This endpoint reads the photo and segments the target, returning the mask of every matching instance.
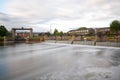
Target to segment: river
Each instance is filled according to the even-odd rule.
[[[108,47],[89,46],[81,45],[62,44],[56,43],[50,43],[44,42],[46,43],[41,43],[27,44],[23,43],[17,44],[8,45],[0,46],[0,80],[120,80],[120,48]]]

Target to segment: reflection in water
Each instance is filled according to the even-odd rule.
[[[64,44],[44,43],[37,43],[32,44],[17,44],[2,46],[0,46],[0,80],[118,80],[120,79],[119,75],[120,75],[120,50],[119,48],[107,48],[87,46],[74,45]]]

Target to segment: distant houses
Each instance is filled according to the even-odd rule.
[[[49,36],[49,32],[33,32],[33,36],[35,37],[42,36]],[[24,38],[31,36],[30,35],[30,33],[28,32],[17,32],[16,35],[17,36]]]
[[[96,34],[100,32],[103,34],[109,34],[110,32],[110,28],[109,27],[106,27],[102,28],[96,28],[95,31]]]
[[[68,39],[69,37],[67,36],[75,36],[75,40],[85,40],[83,39],[91,40],[102,41],[106,41],[106,35],[109,34],[110,34],[110,30],[109,27],[99,28],[90,28],[83,27],[73,30],[71,30],[66,33],[65,32],[63,36],[62,37],[62,39],[58,34],[57,39],[60,40],[70,40]],[[33,37],[35,37],[44,36],[46,40],[47,39],[54,40],[55,38],[55,36],[50,34],[49,32],[33,32]],[[29,32],[17,32],[16,35],[17,36],[24,38],[29,37],[30,36]],[[89,37],[88,37],[85,36],[95,36],[90,39]]]
[[[48,32],[34,32],[32,33],[33,37],[38,37],[36,38],[43,37],[47,40],[69,40],[74,37],[74,40],[85,41],[85,40],[90,41],[106,41],[107,37],[107,35],[110,35],[111,34],[110,29],[109,27],[97,28],[92,28],[80,27],[80,28],[73,30],[71,30],[65,33],[61,36],[60,35],[54,36],[56,35],[51,34]],[[18,38],[22,38],[27,39],[25,38],[30,38],[30,32],[16,32],[15,36]]]
[[[92,28],[79,28],[81,29],[71,30],[67,32],[69,36],[70,35],[79,35],[77,36],[84,35],[82,36],[87,35],[94,34],[95,32],[96,31]]]
[[[19,37],[25,38],[30,36],[30,33],[26,32],[18,32],[17,31],[16,36]]]
[[[106,41],[106,36],[110,34],[110,28],[109,27],[97,28],[93,28],[95,29],[91,28],[82,27],[80,28],[75,30],[71,30],[67,32],[68,35],[72,35],[76,36],[75,40],[83,40],[87,38],[89,40],[102,41]],[[94,36],[94,37],[90,39],[89,37],[85,37],[87,36]]]
[[[97,28],[84,28],[86,27],[82,28],[84,27],[74,30],[71,30],[67,32],[69,35],[83,35],[83,36],[87,35],[98,34],[99,33],[106,34],[110,33],[110,28],[109,27]]]
[[[109,27],[106,27],[102,28],[97,28],[95,29],[96,41],[106,41],[107,35],[111,34],[110,33],[110,28]]]

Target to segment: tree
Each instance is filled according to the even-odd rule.
[[[62,36],[65,34],[61,31],[59,34],[61,38],[62,41]]]
[[[80,27],[80,28],[77,29],[79,30],[86,30],[88,28],[84,27]]]
[[[59,33],[57,29],[55,29],[53,35],[55,36],[59,35]]]
[[[59,33],[57,29],[55,29],[53,34],[55,37],[56,40],[56,36],[60,34]]]
[[[115,32],[117,35],[120,30],[120,21],[116,20],[115,20],[111,22],[113,23],[110,24],[110,30],[111,32]]]
[[[0,36],[3,36],[1,37],[6,36],[7,36],[8,32],[8,30],[4,27],[6,26],[0,25]]]
[[[113,23],[110,24],[110,31],[116,34],[117,37],[120,30],[120,21],[116,20],[115,20],[111,22]],[[118,37],[117,40],[118,42]]]

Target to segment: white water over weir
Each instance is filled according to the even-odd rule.
[[[17,44],[4,46],[0,46],[0,80],[120,80],[120,48],[107,47],[87,46],[79,45],[63,44],[53,43],[49,43],[45,42],[47,43],[43,43],[25,44]]]

